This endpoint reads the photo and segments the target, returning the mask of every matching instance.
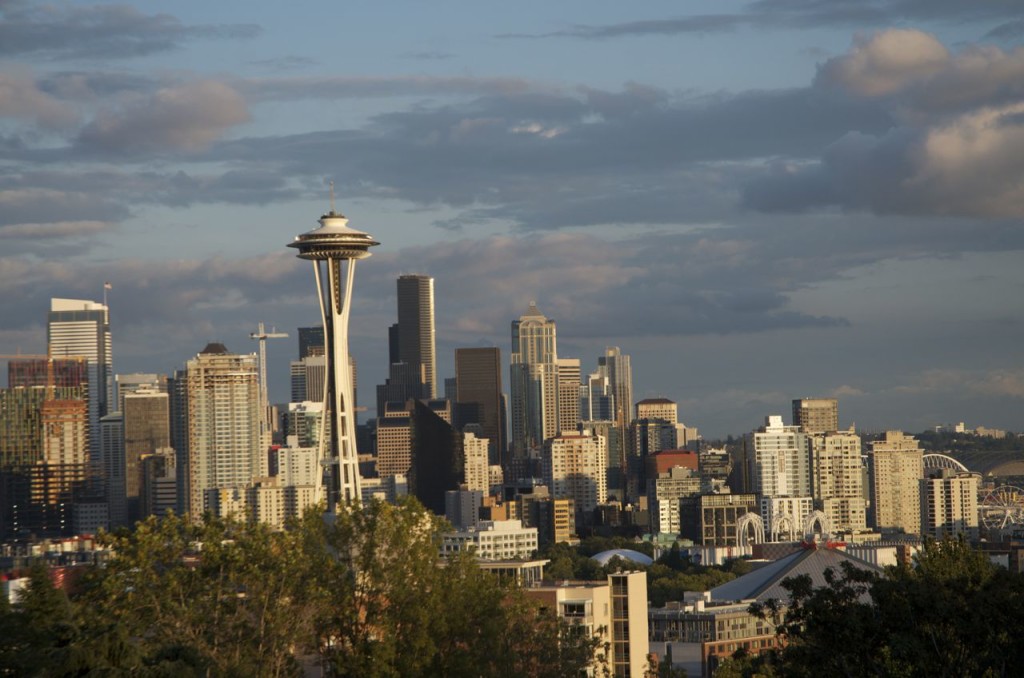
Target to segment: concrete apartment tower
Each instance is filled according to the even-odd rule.
[[[824,512],[835,530],[861,531],[866,529],[866,504],[863,484],[862,440],[852,429],[848,431],[808,434],[808,441],[812,455],[814,499],[816,508]]]
[[[320,227],[300,235],[287,246],[299,249],[298,257],[312,261],[321,311],[327,363],[326,403],[331,423],[329,436],[320,436],[321,458],[330,460],[331,478],[326,497],[329,513],[339,503],[359,501],[361,496],[356,437],[355,405],[348,342],[348,327],[356,261],[370,256],[369,248],[378,244],[367,234],[348,227],[348,218],[334,210],[332,185],[331,211],[319,219]]]
[[[787,498],[812,498],[810,455],[805,435],[798,426],[786,426],[779,414],[765,417],[765,425],[753,433],[754,458],[751,476],[753,480],[753,491],[762,497],[762,515],[767,529],[772,518],[764,509],[764,499]],[[791,519],[802,525],[805,516],[791,515]]]
[[[194,518],[200,518],[207,507],[205,503],[207,489],[237,489],[240,493],[260,473],[267,451],[262,447],[258,360],[256,354],[238,355],[229,353],[224,344],[212,343],[187,363],[185,382],[187,415],[188,457],[188,512]]]
[[[923,452],[917,440],[898,431],[887,431],[883,439],[871,443],[872,450],[869,459],[869,466],[871,482],[871,501],[874,527],[881,531],[921,534],[920,509],[920,481],[923,477]]]
[[[433,399],[437,397],[435,345],[434,296],[434,278],[424,275],[401,275],[397,281],[398,343],[398,360],[411,366],[413,376],[422,386],[420,398]]]
[[[512,322],[511,331],[510,380],[511,400],[512,446],[514,458],[525,458],[531,450],[539,450],[546,440],[559,434],[558,399],[558,376],[556,324],[541,313],[532,301],[527,312],[517,320]]]
[[[818,398],[805,398],[792,400],[793,418],[793,424],[800,427],[805,434],[812,434],[826,433],[838,431],[838,399]]]
[[[52,298],[49,315],[47,333],[49,353],[52,358],[81,357],[87,361],[88,386],[87,401],[87,435],[89,443],[89,462],[92,472],[98,475],[101,471],[102,460],[100,437],[100,419],[116,409],[113,405],[114,387],[112,365],[112,348],[108,306],[87,300]]]

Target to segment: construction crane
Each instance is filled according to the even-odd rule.
[[[266,332],[264,323],[260,322],[258,326],[258,331],[250,334],[250,338],[259,341],[259,369],[261,415],[263,430],[266,432],[270,431],[269,401],[268,397],[266,361],[266,339],[287,338],[289,334],[276,332],[276,328],[272,328],[270,332]]]

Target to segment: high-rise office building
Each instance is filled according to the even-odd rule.
[[[298,337],[299,359],[315,356],[322,356],[325,352],[325,339],[323,326],[316,326],[312,327],[302,327],[298,328]]]
[[[268,452],[262,446],[257,355],[231,355],[223,344],[211,343],[193,359],[188,361],[186,369],[189,495],[188,510],[193,517],[200,517],[204,510],[204,497],[208,489],[245,488],[260,473]]]
[[[838,431],[838,399],[818,398],[805,398],[803,399],[793,399],[792,404],[794,426],[799,426],[805,434],[813,434],[826,433]]]
[[[917,440],[898,431],[887,431],[883,439],[872,442],[869,463],[871,482],[871,505],[874,528],[883,531],[900,531],[909,534],[921,534],[920,511],[920,480],[924,477],[923,452]]]
[[[435,348],[434,301],[433,278],[425,275],[401,275],[397,281],[398,331],[398,348],[399,362],[404,362],[411,366],[414,376],[424,388],[418,397],[432,399],[437,396],[437,386]]]
[[[598,371],[608,378],[610,384],[615,397],[615,420],[620,428],[624,430],[630,420],[630,408],[633,402],[633,394],[631,364],[630,356],[622,354],[618,347],[607,347],[604,356],[598,357]]]
[[[327,360],[326,414],[330,419],[330,439],[321,441],[325,461],[330,462],[331,478],[327,496],[328,511],[333,511],[337,504],[359,501],[361,497],[358,455],[356,444],[356,425],[354,383],[348,345],[348,327],[356,261],[370,256],[369,248],[378,244],[368,234],[349,227],[347,218],[333,210],[333,188],[331,211],[319,219],[320,228],[298,235],[289,246],[299,250],[298,256],[313,263],[318,299],[321,310]]]
[[[490,465],[501,465],[507,454],[506,415],[502,396],[501,353],[498,347],[481,348],[459,348],[455,350],[456,402],[459,412],[458,423],[462,426],[469,424],[479,424],[481,437],[488,439]]]
[[[580,388],[580,418],[582,422],[597,421],[609,421],[614,422],[615,416],[615,398],[608,377],[599,372],[595,372],[588,375]]]
[[[93,474],[100,475],[102,461],[101,457],[99,419],[113,410],[113,381],[111,336],[108,306],[87,300],[53,298],[48,316],[48,338],[49,355],[54,358],[79,357],[87,361],[88,384],[87,405],[88,417],[89,463]]]
[[[510,376],[512,437],[513,457],[521,458],[527,456],[530,450],[540,450],[545,440],[559,435],[557,346],[555,321],[547,319],[532,302],[527,312],[511,325],[512,349],[510,359]]]
[[[165,391],[141,389],[123,395],[122,405],[123,425],[124,493],[127,524],[132,524],[146,515],[141,502],[143,486],[143,476],[142,459],[170,447],[169,397]]]

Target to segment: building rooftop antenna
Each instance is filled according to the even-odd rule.
[[[334,181],[330,180],[329,184],[330,188],[330,213],[332,216],[336,214],[335,209],[335,200]]]

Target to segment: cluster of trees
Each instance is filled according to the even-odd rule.
[[[381,503],[340,512],[330,525],[314,512],[287,531],[275,532],[261,526],[211,520],[193,522],[181,517],[150,518],[131,531],[107,536],[112,557],[83,576],[69,596],[55,587],[43,566],[32,571],[28,588],[16,605],[0,607],[0,675],[65,676],[91,673],[166,676],[290,676],[314,667],[331,676],[575,676],[607,651],[596,638],[580,634],[511,585],[480,569],[469,557],[456,557],[439,567],[437,557],[437,518],[412,501],[398,506]]]
[[[783,582],[791,595],[791,603],[784,611],[775,605],[755,606],[755,612],[777,621],[783,649],[757,657],[739,655],[721,665],[715,678],[843,676],[919,676],[940,677],[1020,675],[1024,660],[1024,576],[993,564],[985,555],[959,540],[925,543],[912,566],[898,566],[881,575],[846,566],[842,572],[829,572],[826,586],[815,588],[806,574]]]

